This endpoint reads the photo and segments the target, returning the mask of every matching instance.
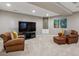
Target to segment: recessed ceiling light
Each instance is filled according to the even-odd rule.
[[[7,3],[6,6],[10,7],[12,5],[9,3]]]
[[[49,16],[49,14],[46,14],[46,16]]]
[[[37,12],[35,11],[37,10],[32,10],[33,13]]]

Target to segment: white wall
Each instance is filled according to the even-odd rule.
[[[36,22],[36,34],[39,35],[40,35],[42,31],[43,25],[42,20],[43,22],[42,18],[31,16],[26,15],[17,13],[10,12],[4,11],[0,11],[0,34],[4,32],[13,31],[17,31],[18,33],[18,22],[21,21],[35,22]]]
[[[0,11],[0,34],[4,32],[11,31],[17,31],[18,33],[18,21],[26,21],[30,22],[28,21],[32,22],[36,22],[36,33],[37,35],[41,35],[42,33],[43,26],[43,22],[42,18],[31,16],[26,15],[17,13],[10,12],[4,11]],[[79,13],[75,14],[66,18],[68,19],[67,22],[67,28],[68,30],[71,29],[77,30],[79,33]],[[49,26],[48,24],[49,32],[49,34],[52,35],[57,35],[58,33],[59,31],[60,33],[61,28],[54,28],[54,23],[53,25],[54,21],[54,18],[49,18],[48,22]]]
[[[61,30],[61,28],[54,28],[54,19],[58,19],[62,17],[55,17],[53,18],[49,18],[49,23],[48,21],[49,27],[49,33],[52,35],[58,35],[58,34]],[[68,30],[68,23],[69,23],[67,19],[67,28],[64,30]]]
[[[69,22],[68,26],[69,24],[69,29],[73,29],[79,32],[79,13],[75,13],[77,14],[73,14],[73,15],[68,17]]]
[[[72,16],[67,16],[67,28],[64,30],[71,30],[72,29],[78,31],[79,34],[79,13],[75,13],[77,14],[73,14]],[[62,17],[56,17],[52,18],[54,17],[50,18],[49,19],[48,25],[49,23],[48,27],[49,25],[49,34],[53,35],[57,35],[59,31],[60,33],[61,29],[62,28],[54,28],[54,19],[57,18],[55,19],[60,18]]]

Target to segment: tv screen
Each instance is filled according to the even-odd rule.
[[[19,24],[19,32],[23,32],[30,31],[36,31],[36,23],[34,22],[26,22],[20,21]]]

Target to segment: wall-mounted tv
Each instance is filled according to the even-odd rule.
[[[36,31],[36,22],[31,22],[19,21],[19,32],[25,32]]]

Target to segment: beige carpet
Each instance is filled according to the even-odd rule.
[[[73,44],[67,45],[68,44],[63,45],[59,45],[53,42],[53,36],[49,35],[42,35],[44,36],[41,35],[39,36],[36,37],[36,38],[28,40],[25,41],[25,50],[24,51],[20,51],[7,53],[4,51],[2,45],[3,47],[2,42],[1,38],[0,40],[0,55],[3,56],[64,56],[62,55],[66,56],[70,55],[69,56],[71,55],[72,56],[77,56],[78,55],[79,57],[79,41],[77,44]]]

